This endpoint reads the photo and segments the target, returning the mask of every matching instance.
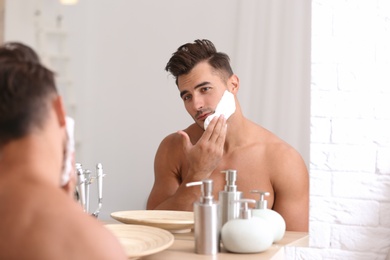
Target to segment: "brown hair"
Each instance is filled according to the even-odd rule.
[[[18,46],[17,51],[4,45],[0,47],[0,147],[12,140],[20,138],[31,132],[34,129],[41,128],[48,113],[49,101],[58,93],[55,84],[54,73],[39,63],[38,55],[30,48],[26,49],[22,46]]]
[[[36,63],[40,63],[40,61],[39,57],[35,51],[30,47],[22,43],[18,42],[8,42],[6,43],[0,47],[0,62],[10,60],[16,60],[30,62]]]
[[[173,53],[165,68],[165,70],[169,72],[174,76],[176,80],[176,85],[178,82],[178,77],[182,75],[187,74],[200,62],[207,61],[211,67],[215,69],[219,73],[221,78],[226,81],[233,73],[232,69],[230,65],[230,59],[228,55],[224,53],[217,51],[214,45],[211,41],[205,39],[199,40],[199,39],[194,41],[194,43],[187,43],[179,47],[175,53]]]

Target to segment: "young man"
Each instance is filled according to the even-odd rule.
[[[67,191],[61,187],[61,173],[64,167],[67,138],[65,128],[66,124],[65,113],[61,99],[57,92],[52,72],[40,64],[37,56],[31,48],[19,43],[8,43],[0,47],[0,217],[0,259],[126,259],[124,251],[117,239],[94,218],[84,213],[80,205],[68,195],[74,190]]]
[[[187,183],[204,179],[214,179],[214,198],[218,199],[218,192],[224,189],[225,177],[220,171],[230,169],[237,169],[237,182],[238,190],[243,191],[245,198],[258,199],[255,194],[250,193],[251,190],[261,190],[271,192],[267,198],[269,207],[281,214],[286,222],[286,229],[290,231],[308,231],[309,182],[308,177],[308,172],[303,160],[296,150],[269,131],[244,117],[237,96],[240,86],[238,77],[232,71],[229,58],[225,53],[217,52],[212,42],[205,40],[196,40],[195,42],[182,45],[172,56],[165,68],[176,78],[177,86],[186,109],[195,122],[184,130],[168,135],[161,143],[157,151],[155,159],[155,182],[149,197],[147,205],[148,209],[192,210],[194,201],[198,200],[200,195],[200,187],[186,187]],[[207,116],[213,114],[225,90],[234,95],[236,110],[227,120],[222,116],[215,117],[204,131],[204,123]]]

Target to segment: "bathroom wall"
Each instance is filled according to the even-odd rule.
[[[0,43],[2,43],[4,39],[4,26],[5,28],[4,21],[4,14],[5,0],[0,0]]]
[[[311,161],[310,165],[311,185],[310,210],[310,248],[289,248],[290,259],[383,259],[390,250],[390,72],[390,1],[343,1],[313,0],[312,5],[312,63],[311,104]]]

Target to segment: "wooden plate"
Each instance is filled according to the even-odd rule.
[[[175,233],[180,232],[189,231],[193,228],[194,224],[194,217],[193,212],[183,211],[156,210],[135,210],[133,211],[120,211],[111,213],[111,217],[123,223],[128,224],[133,224],[144,225],[161,228],[169,231]]]
[[[158,228],[146,226],[138,225],[110,224],[106,224],[105,227],[113,233],[117,237],[124,248],[128,258],[131,259],[136,259],[140,257],[153,254],[161,251],[169,247],[173,244],[174,240],[173,235],[169,232],[165,230]]]

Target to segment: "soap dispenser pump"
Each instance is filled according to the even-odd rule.
[[[256,201],[252,199],[241,199],[236,201],[236,203],[242,203],[243,207],[241,208],[240,217],[236,219],[229,220],[221,229],[221,237],[224,248],[230,252],[239,253],[256,253],[265,251],[273,244],[273,233],[267,221],[261,218],[252,217],[251,213],[251,209],[248,208],[248,203],[255,203]]]
[[[200,200],[194,203],[194,226],[195,248],[195,253],[200,254],[209,255],[213,255],[217,254],[220,250],[220,239],[219,210],[219,203],[213,200],[213,194],[212,196],[213,186],[213,181],[209,179],[206,179],[201,181],[188,183],[187,182],[186,187],[200,185],[201,187],[201,195]]]
[[[267,200],[265,200],[265,196],[269,196],[271,194],[268,192],[257,190],[252,190],[249,192],[253,193],[257,193],[260,194],[260,198],[256,203],[256,208],[252,210],[253,214],[253,216],[262,218],[269,222],[272,227],[274,236],[273,242],[277,242],[281,240],[283,237],[285,233],[286,229],[286,225],[285,221],[281,215],[277,212],[273,210],[267,208]]]
[[[237,178],[237,171],[231,169],[225,170],[220,172],[225,174],[226,183],[225,184],[224,190],[219,192],[218,200],[220,204],[220,223],[221,227],[228,221],[232,219],[238,218],[240,212],[239,203],[234,203],[232,202],[242,198],[242,192],[237,190],[236,180]]]

